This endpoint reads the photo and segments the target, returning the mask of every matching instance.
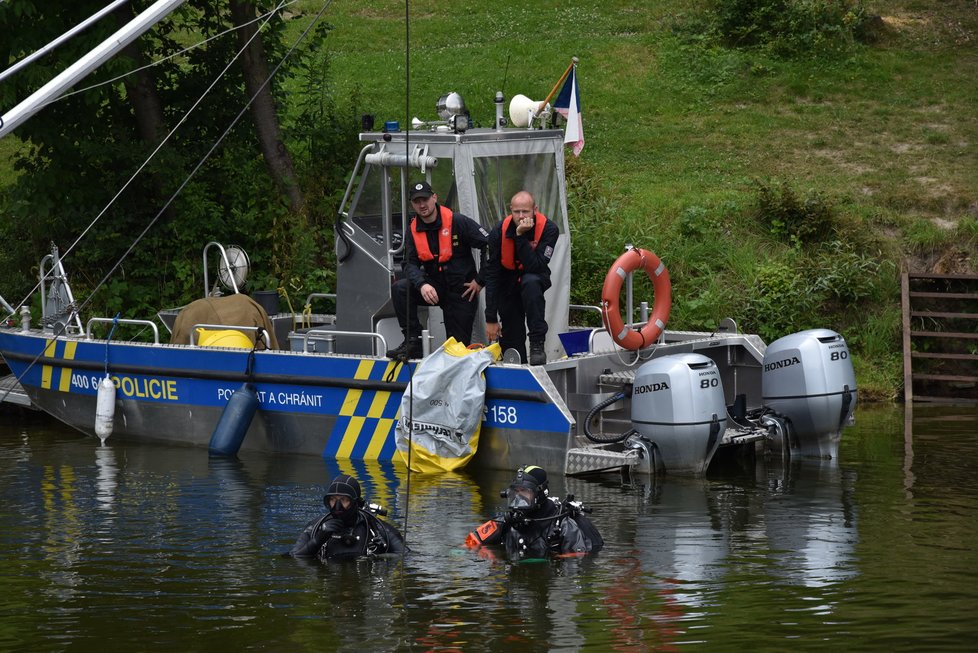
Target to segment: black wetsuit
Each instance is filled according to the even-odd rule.
[[[356,519],[353,526],[348,526],[341,520],[329,514],[310,522],[300,535],[290,552],[293,557],[317,557],[322,560],[360,557],[392,553],[404,553],[408,550],[399,531],[393,526],[381,520],[367,510],[358,510]]]
[[[528,515],[523,519],[509,520],[502,536],[504,545],[509,556],[514,559],[544,558],[552,554],[586,553],[595,551],[603,545],[603,540],[597,530],[589,520],[581,514],[571,515],[559,501],[547,500],[539,509]]]

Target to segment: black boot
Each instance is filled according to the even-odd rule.
[[[386,354],[388,359],[406,361],[412,359],[418,359],[422,357],[422,346],[420,338],[415,337],[413,338],[407,338],[396,348],[388,350]]]
[[[529,365],[544,365],[547,361],[544,345],[544,341],[536,342],[530,341],[529,358]]]

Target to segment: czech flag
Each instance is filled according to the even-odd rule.
[[[576,63],[572,68],[558,96],[552,107],[567,119],[564,143],[572,145],[574,155],[578,157],[584,146],[584,139],[579,90],[576,81]]]

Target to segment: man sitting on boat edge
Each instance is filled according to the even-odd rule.
[[[488,232],[473,220],[438,203],[438,197],[427,182],[418,182],[411,187],[410,200],[417,215],[411,220],[404,237],[403,277],[395,281],[391,290],[391,299],[404,339],[401,345],[388,351],[386,357],[397,360],[417,359],[422,356],[421,326],[418,316],[418,305],[440,306],[443,312],[446,335],[466,345],[471,343],[473,326],[478,306],[478,296],[484,285],[479,269],[484,268]],[[476,267],[472,249],[481,250],[480,267]]]
[[[378,518],[375,513],[386,514],[381,507],[364,503],[358,481],[353,476],[341,475],[334,478],[327,490],[323,500],[329,512],[321,518],[309,522],[288,554],[300,558],[318,557],[322,561],[346,558],[369,557],[384,554],[399,554],[409,551],[400,532],[393,526]]]
[[[544,293],[552,285],[549,264],[559,236],[559,228],[539,212],[536,202],[528,191],[519,191],[511,199],[509,215],[492,229],[489,235],[486,264],[483,268],[486,294],[486,335],[489,343],[498,339],[503,350],[514,349],[520,354],[521,362],[533,365],[546,364],[545,341],[548,327],[545,316],[546,304]],[[527,335],[530,343],[528,358],[526,346]]]

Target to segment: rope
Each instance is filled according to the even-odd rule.
[[[265,340],[266,332],[264,328],[258,326],[256,333],[254,344],[248,355],[245,372],[249,383],[253,383],[254,377],[255,352],[260,344],[264,345],[265,350],[268,348],[267,343]]]
[[[220,145],[267,84],[307,35],[333,1],[328,0],[323,7],[271,72],[267,78],[209,150],[204,155],[183,182],[112,268],[94,288],[87,299],[78,308],[79,313],[114,273],[135,247],[155,224],[215,150]],[[71,253],[107,212],[129,186],[198,107],[231,67],[250,45],[274,13],[278,12],[287,3],[283,0],[267,17],[264,23],[242,47],[208,86],[190,108],[117,192],[60,257],[62,261]],[[49,271],[27,294],[19,304],[24,304],[53,271]]]
[[[112,326],[107,337],[105,345],[105,360],[104,364],[105,376],[108,377],[109,373],[108,361],[109,355],[109,344],[118,325],[121,312],[118,312],[113,319]]]
[[[117,270],[174,201],[245,114],[251,105],[298,46],[306,37],[325,12],[332,5],[332,0],[327,1],[264,81],[221,135],[201,158],[184,180],[159,211],[94,288],[87,299],[78,306],[75,312],[80,313],[99,290]],[[250,44],[250,39],[228,64],[171,131],[99,214],[76,239],[60,258],[63,262],[65,256],[73,250],[135,178],[197,107],[225,73]],[[47,347],[43,347],[16,380],[18,384],[44,354]],[[48,277],[50,270],[28,293],[18,305],[23,305]],[[64,333],[64,326],[54,333],[55,340]],[[0,397],[1,403],[9,393],[9,388]],[[258,29],[252,39],[262,30]],[[279,6],[284,6],[284,0]]]
[[[408,409],[408,421],[410,425],[408,436],[407,477],[405,492],[405,511],[403,523],[403,535],[406,544],[408,540],[408,531],[411,488],[413,441],[414,422],[413,417],[414,394],[413,390],[414,372],[414,367],[408,364],[408,372],[409,376],[407,390],[410,394],[411,399]],[[405,157],[408,158],[410,154],[410,122],[411,118],[410,103],[410,0],[405,0],[405,140]],[[410,315],[410,284],[405,284],[405,289],[408,305],[408,312]],[[407,326],[405,326],[405,337],[408,337]],[[407,206],[402,209],[407,211]],[[409,235],[405,234],[405,238]]]

